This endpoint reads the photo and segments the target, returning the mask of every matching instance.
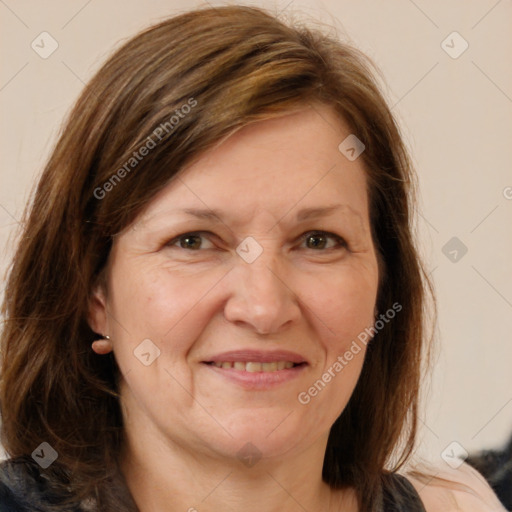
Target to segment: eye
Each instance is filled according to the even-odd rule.
[[[173,239],[166,244],[167,247],[172,247],[179,243],[178,248],[191,250],[195,251],[204,248],[201,239],[203,239],[204,232],[192,232],[190,233],[185,233],[178,236]],[[206,249],[210,249],[213,247],[205,247]]]
[[[344,239],[335,234],[321,231],[311,231],[304,234],[300,237],[301,242],[307,244],[307,249],[318,251],[325,249],[347,248],[348,245]],[[185,249],[193,251],[197,251],[201,249],[212,249],[213,245],[210,247],[204,247],[202,240],[206,239],[204,235],[208,233],[205,232],[192,232],[179,235],[166,244],[167,247],[176,247],[180,249]],[[335,246],[328,247],[329,239],[335,242]]]
[[[329,249],[343,248],[347,248],[347,244],[345,240],[337,235],[331,233],[320,231],[312,231],[306,233],[301,236],[301,241],[306,243],[308,245],[308,249],[316,250]],[[326,247],[328,239],[334,240],[337,245],[329,247]]]

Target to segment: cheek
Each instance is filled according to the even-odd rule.
[[[110,310],[118,333],[119,350],[129,346],[132,351],[143,339],[150,338],[163,350],[168,343],[172,342],[173,352],[177,357],[187,349],[195,335],[199,334],[202,327],[201,305],[205,298],[222,276],[217,272],[208,272],[189,275],[172,272],[158,264],[137,264],[133,261],[120,262],[111,275],[111,295],[109,299]]]
[[[312,306],[319,339],[323,346],[325,358],[317,362],[307,388],[302,389],[298,399],[300,404],[309,404],[315,406],[315,417],[320,424],[331,425],[342,412],[349,401],[359,378],[366,354],[367,343],[370,339],[368,328],[374,325],[374,310],[377,292],[377,274],[369,272],[364,275],[358,272],[347,271],[338,273],[324,283],[324,293],[311,294],[309,302]]]
[[[341,351],[366,328],[374,324],[374,310],[376,301],[378,284],[378,275],[375,264],[366,266],[357,265],[341,267],[322,276],[316,276],[314,280],[303,277],[300,289],[305,291],[298,294],[305,304],[312,309],[316,324],[320,326],[325,334],[324,339],[330,348]]]

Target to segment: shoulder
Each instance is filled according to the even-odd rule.
[[[23,476],[19,465],[11,461],[0,461],[0,510],[3,512],[25,512],[28,510],[23,502],[23,490],[26,490],[27,482],[27,478]]]
[[[93,499],[85,499],[81,501],[73,496],[67,482],[68,478],[62,472],[62,468],[52,472],[42,468],[29,456],[25,456],[0,461],[0,512],[85,512],[98,509]]]
[[[472,454],[466,461],[469,464],[483,475],[495,491],[507,509],[512,510],[512,439],[503,450],[484,450],[479,453]]]
[[[4,483],[0,482],[0,510],[3,512],[24,512],[25,510],[13,494],[9,488]]]
[[[44,512],[52,510],[57,510],[60,496],[53,493],[49,488],[50,477],[33,461],[31,457],[20,457],[16,458],[0,461],[0,512]],[[71,512],[71,508],[67,507],[66,510]]]
[[[432,467],[424,468],[416,467],[414,471],[410,471],[406,473],[407,478],[415,488],[424,504],[426,512],[450,512],[454,511],[471,512],[506,512],[506,510],[482,475],[468,464],[463,463],[458,469],[453,469],[448,466],[444,467]]]

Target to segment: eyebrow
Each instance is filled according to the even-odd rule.
[[[296,215],[296,220],[300,221],[327,216],[342,210],[347,210],[360,218],[361,217],[359,213],[349,205],[345,204],[337,204],[324,207],[312,207],[299,210]],[[189,209],[179,210],[181,212],[197,218],[211,220],[215,222],[224,222],[221,220],[227,216],[224,212],[219,210],[187,208]]]

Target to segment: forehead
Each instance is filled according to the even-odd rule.
[[[145,221],[162,213],[187,209],[202,210],[204,219],[208,217],[208,210],[223,212],[211,216],[226,215],[233,224],[249,222],[257,212],[260,216],[263,210],[274,219],[281,218],[289,213],[295,217],[301,211],[338,206],[341,213],[359,216],[363,222],[367,219],[368,211],[366,187],[366,175],[361,157],[350,162],[338,148],[339,144],[350,135],[350,130],[328,106],[315,104],[277,118],[261,121],[245,126],[214,148],[201,155],[178,174],[161,193],[152,200],[143,214]]]

